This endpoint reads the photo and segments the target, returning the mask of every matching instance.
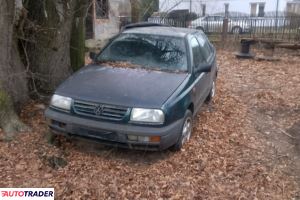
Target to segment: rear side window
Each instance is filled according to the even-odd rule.
[[[200,45],[201,53],[206,61],[209,61],[213,53],[213,51],[211,45],[210,45],[208,40],[206,36],[204,34],[198,33],[197,32],[196,37]]]

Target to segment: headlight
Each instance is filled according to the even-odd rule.
[[[53,94],[50,105],[53,107],[61,109],[68,111],[70,111],[71,107],[72,100],[71,98],[58,95],[55,94],[54,96]]]
[[[154,123],[158,123],[160,124],[164,123],[164,114],[162,110],[154,109],[147,109],[137,108],[133,108],[131,114],[130,120],[136,122]]]

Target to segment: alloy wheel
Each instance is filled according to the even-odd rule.
[[[212,99],[215,95],[216,91],[215,81],[213,81],[211,93],[211,94]]]
[[[182,145],[189,141],[191,135],[192,129],[192,121],[191,117],[187,117],[184,123],[184,125],[182,131]]]

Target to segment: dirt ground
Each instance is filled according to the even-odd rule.
[[[0,187],[54,187],[56,199],[254,199],[273,199],[300,199],[300,78],[300,58],[299,53],[284,51],[275,53],[281,60],[276,62],[249,60],[237,60],[231,51],[218,50],[218,61],[220,68],[217,95],[213,103],[204,107],[195,120],[195,125],[192,138],[188,145],[180,152],[150,152],[126,150],[106,147],[93,143],[76,140],[68,140],[61,138],[53,145],[47,141],[47,130],[43,114],[44,106],[36,103],[29,104],[22,112],[22,119],[32,128],[31,132],[20,134],[14,141],[7,141],[0,130],[0,183]]]

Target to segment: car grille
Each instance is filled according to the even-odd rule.
[[[94,103],[76,100],[75,100],[73,105],[73,109],[75,113],[79,115],[91,117],[96,118],[114,120],[122,120],[125,116],[128,110],[128,108],[124,107],[116,106],[101,104]]]

